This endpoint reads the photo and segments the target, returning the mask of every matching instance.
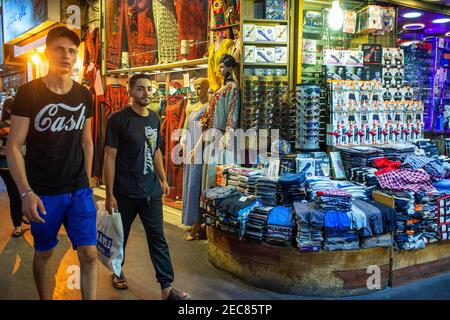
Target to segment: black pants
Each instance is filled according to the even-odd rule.
[[[10,170],[6,170],[0,169],[0,175],[4,182],[6,186],[10,202],[10,211],[11,217],[14,227],[20,227],[22,223],[22,203],[19,192],[15,183],[9,171]]]
[[[163,219],[162,202],[161,197],[154,199],[136,199],[121,195],[115,195],[123,224],[124,236],[124,259],[123,264],[125,260],[125,249],[132,224],[138,213],[145,230],[150,256],[156,273],[156,277],[162,289],[168,288],[174,280],[174,274],[168,246],[164,237],[163,224]]]

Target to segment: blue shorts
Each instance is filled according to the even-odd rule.
[[[60,229],[63,224],[72,243],[73,249],[76,250],[78,246],[84,246],[97,245],[96,222],[96,210],[92,194],[92,189],[86,188],[70,193],[51,196],[40,196],[46,210],[46,216],[39,211],[40,216],[45,220],[46,224],[31,222],[31,232],[34,238],[34,242],[35,250],[39,252],[46,252],[51,250],[57,245],[58,241],[57,237]]]

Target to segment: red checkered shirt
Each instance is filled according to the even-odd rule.
[[[435,189],[431,182],[430,177],[427,173],[419,170],[409,169],[401,169],[386,173],[377,177],[377,178],[382,189],[403,190],[419,192],[426,192],[435,191]]]

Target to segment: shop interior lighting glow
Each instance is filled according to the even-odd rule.
[[[424,28],[425,26],[425,24],[421,23],[413,23],[411,24],[407,24],[403,26],[404,31],[405,30],[410,30],[408,31],[415,30],[420,30]]]
[[[447,37],[450,37],[450,32],[448,32],[444,35]]]
[[[421,17],[424,14],[420,12],[409,12],[402,15],[404,16],[402,17],[410,19],[415,18]]]
[[[439,18],[441,19],[436,19],[432,21],[433,23],[438,24],[442,24],[450,22],[450,18]]]
[[[36,52],[32,55],[31,59],[34,64],[37,65],[40,63],[41,59],[38,53]]]
[[[332,5],[332,7],[329,12],[328,19],[328,25],[332,30],[337,31],[341,29],[342,29],[344,21],[344,12],[340,6],[339,1],[337,0],[333,0]]]

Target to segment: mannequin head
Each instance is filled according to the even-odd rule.
[[[209,81],[208,80],[207,78],[199,78],[194,81],[194,85],[196,93],[202,103],[206,103],[208,100]]]
[[[221,75],[224,79],[224,81],[225,85],[228,81],[232,80],[233,70],[236,67],[237,63],[234,57],[230,55],[226,54],[224,54],[220,60],[219,69]]]

